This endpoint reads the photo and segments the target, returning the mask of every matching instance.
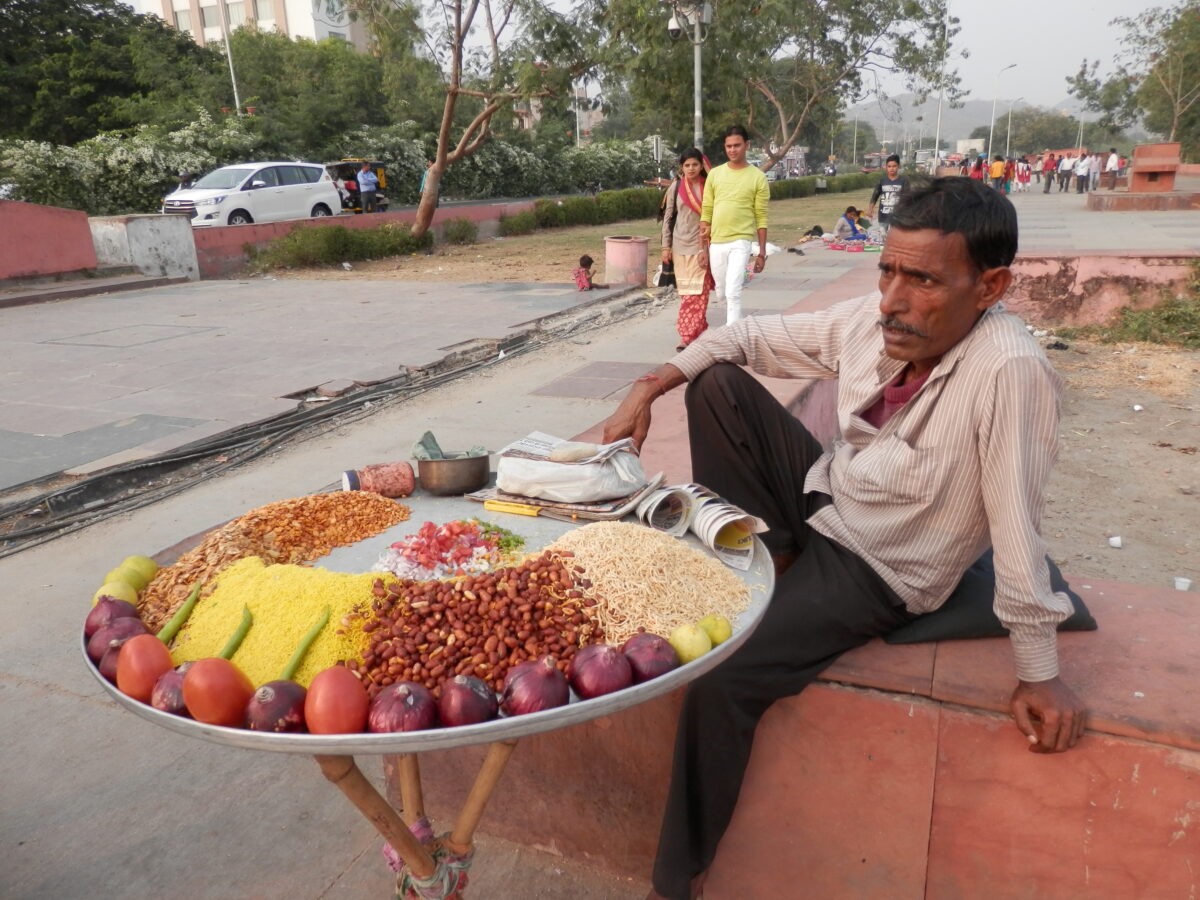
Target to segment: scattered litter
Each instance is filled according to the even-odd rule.
[[[1122,548],[1122,540],[1120,536],[1110,536],[1108,539],[1108,543],[1110,547],[1118,549]]]
[[[1184,576],[1175,576],[1174,579],[1175,589],[1181,591],[1189,591],[1192,584],[1192,579]]]
[[[1070,349],[1068,344],[1060,340],[1055,340],[1046,345],[1046,349],[1057,350],[1065,350]]]
[[[349,262],[343,261],[341,265],[343,269],[349,271],[353,269],[353,266]]]
[[[1133,697],[1138,698],[1144,698],[1145,696],[1146,695],[1142,692],[1138,691],[1134,691],[1133,693]]]
[[[1139,404],[1135,404],[1131,407],[1133,411],[1138,412],[1144,411],[1144,407]]]
[[[1044,337],[1049,333],[1045,330],[1034,330],[1032,333],[1035,338],[1039,338]]]

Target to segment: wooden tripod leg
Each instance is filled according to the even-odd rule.
[[[474,833],[479,823],[486,805],[498,782],[505,766],[518,741],[514,739],[491,744],[487,754],[464,805],[460,812],[449,838],[442,842],[454,853],[464,854],[470,850]]]
[[[395,850],[414,875],[425,879],[434,873],[436,864],[431,855],[412,833],[400,817],[359,770],[353,757],[316,755],[315,758],[324,776],[339,789],[359,810]]]
[[[398,763],[402,804],[402,815],[404,819],[410,826],[416,822],[425,815],[418,757],[414,754],[406,754],[399,757]]]

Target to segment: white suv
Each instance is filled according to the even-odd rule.
[[[162,213],[188,214],[194,226],[235,225],[310,217],[330,216],[341,209],[340,194],[323,165],[292,162],[266,162],[225,166],[207,174],[188,187],[177,190],[163,200]]]

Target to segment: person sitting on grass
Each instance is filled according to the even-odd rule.
[[[585,254],[579,258],[579,267],[572,272],[577,286],[580,291],[584,291],[596,289],[605,289],[609,285],[593,283],[592,267],[594,263],[593,259],[589,255]]]
[[[858,223],[860,212],[855,206],[849,206],[835,224],[834,235],[836,240],[844,240],[864,241],[867,237],[866,233],[859,227]]]

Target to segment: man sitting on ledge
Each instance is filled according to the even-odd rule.
[[[640,445],[648,433],[653,400],[685,381],[693,479],[768,522],[765,538],[780,574],[772,601],[755,632],[731,658],[690,685],[677,729],[673,773],[649,897],[686,900],[700,896],[700,886],[734,810],[758,721],[775,699],[800,692],[842,653],[940,607],[967,569],[990,545],[995,552],[995,612],[1010,632],[1018,683],[1011,697],[1011,714],[1035,752],[1063,751],[1077,743],[1085,724],[1084,707],[1058,675],[1056,625],[1072,612],[1068,597],[1052,592],[1040,525],[1045,485],[1057,447],[1060,380],[1022,323],[998,304],[1013,279],[1009,268],[1017,248],[1017,217],[1010,200],[970,179],[942,178],[905,196],[895,210],[880,261],[879,293],[811,314],[751,317],[709,332],[656,371],[639,379],[605,426],[604,441],[630,436]],[[838,378],[839,438],[829,453],[742,366],[771,377]]]

